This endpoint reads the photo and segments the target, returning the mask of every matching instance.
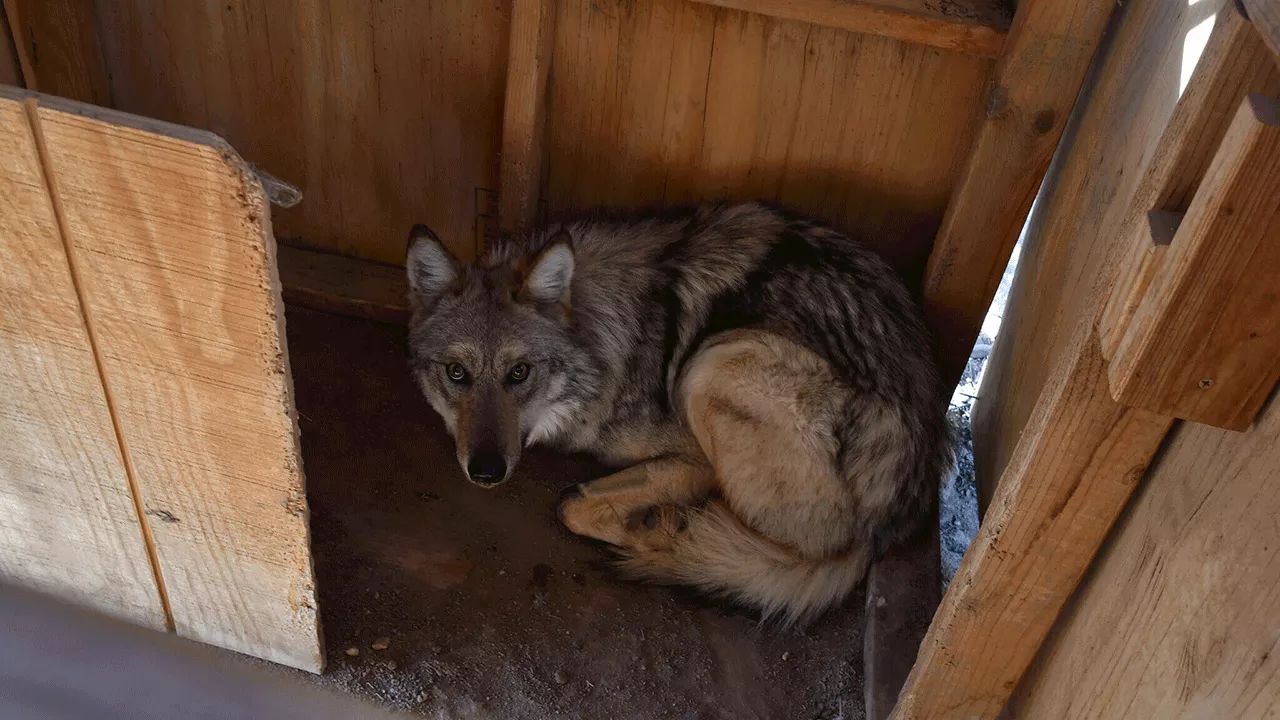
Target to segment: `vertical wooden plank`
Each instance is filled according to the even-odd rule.
[[[1201,718],[1264,720],[1280,715],[1280,541],[1280,408],[1273,398],[1248,433],[1239,433],[1187,422],[1175,430],[1056,627],[1008,707],[1013,720],[1081,720]]]
[[[502,135],[502,161],[500,175],[500,220],[503,231],[514,233],[529,229],[537,217],[546,121],[547,82],[549,73],[556,12],[554,0],[513,0]]]
[[[1123,331],[1110,362],[1109,375],[1113,396],[1126,404],[1236,431],[1246,429],[1280,377],[1280,301],[1275,290],[1275,277],[1280,274],[1280,101],[1252,94],[1241,103],[1202,180],[1157,274]]]
[[[105,106],[111,105],[111,92],[95,25],[93,0],[3,0],[23,65],[26,89]]]
[[[0,551],[1,577],[155,629],[164,629],[165,619],[121,453],[86,329],[32,131],[20,101],[0,99],[0,217],[0,389]]]
[[[948,384],[958,380],[1054,151],[1116,0],[1025,0],[1018,4],[1015,19],[990,82],[986,107],[969,159],[954,189],[928,263],[924,283],[925,312],[937,341],[943,381]]]
[[[256,179],[230,147],[213,135],[102,111],[87,116],[81,106],[50,101],[39,108],[39,119],[65,220],[68,245],[81,276],[83,296],[100,346],[105,384],[116,408],[122,439],[155,540],[159,564],[178,634],[315,672],[322,663],[298,436],[268,205]]]
[[[899,720],[922,720],[943,717],[995,717],[1005,704],[1143,473],[1173,421],[1167,417],[1121,406],[1111,398],[1096,330],[1089,324],[1078,331],[1071,353],[1058,364],[1020,441],[983,522],[937,611],[892,718]]]

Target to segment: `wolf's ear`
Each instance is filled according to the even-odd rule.
[[[570,234],[562,229],[554,235],[545,247],[536,255],[529,259],[528,267],[522,272],[523,280],[519,294],[520,299],[540,303],[558,302],[568,306],[570,287],[575,264]]]
[[[409,285],[414,295],[430,304],[447,290],[457,279],[459,272],[458,262],[434,233],[424,225],[418,224],[411,229],[409,239],[410,248],[406,262],[406,266]]]

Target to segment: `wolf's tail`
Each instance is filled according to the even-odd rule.
[[[843,600],[863,577],[869,564],[870,548],[864,546],[842,555],[818,561],[808,560],[774,543],[742,524],[723,502],[714,501],[699,509],[686,511],[687,528],[669,537],[671,542],[656,548],[627,548],[621,561],[621,568],[632,577],[653,582],[689,585],[710,593],[727,597],[759,608],[767,620],[776,619],[788,625],[806,621]]]

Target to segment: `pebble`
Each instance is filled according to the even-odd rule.
[[[371,648],[378,651],[385,650],[389,647],[390,641],[389,637],[380,637],[371,644]]]
[[[398,668],[398,664],[393,660],[386,660],[383,664],[386,669],[393,671]]]
[[[562,669],[557,669],[553,676],[554,681],[558,684],[562,685],[566,684],[569,680],[567,673]]]
[[[784,661],[788,660],[789,656],[789,651],[782,653],[781,658]]]
[[[359,648],[352,646],[354,647],[350,647],[345,651],[348,656],[354,657],[359,655]]]

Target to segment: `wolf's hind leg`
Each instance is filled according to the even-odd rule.
[[[678,457],[668,457],[648,461],[594,481],[569,488],[561,502],[559,511],[562,522],[574,533],[618,545],[631,544],[634,535],[674,521],[672,512],[653,514],[648,511],[656,506],[681,506],[700,502],[715,488],[714,476],[710,467],[703,461]]]

